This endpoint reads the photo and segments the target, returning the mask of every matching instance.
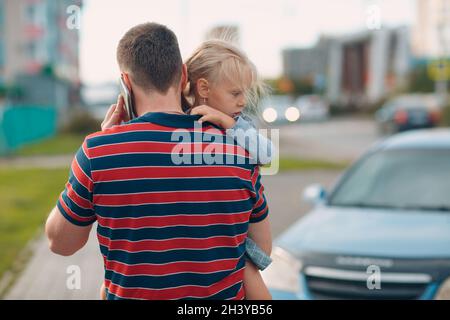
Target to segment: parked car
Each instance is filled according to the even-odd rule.
[[[397,97],[387,102],[376,114],[376,119],[379,128],[379,132],[384,135],[388,135],[403,131],[414,129],[435,127],[439,122],[441,118],[442,106],[439,100],[433,95],[410,94]]]
[[[260,102],[259,107],[262,111],[262,115],[265,122],[270,123],[289,123],[298,121],[300,118],[300,112],[297,107],[295,107],[294,99],[287,95],[271,95],[266,97]]]
[[[375,145],[343,174],[332,191],[328,193],[320,186],[311,186],[305,189],[304,198],[315,205],[312,211],[302,218],[275,240],[272,265],[262,273],[275,299],[450,299],[450,129],[431,129],[413,131],[395,135]]]
[[[323,121],[329,119],[330,108],[328,103],[321,96],[317,95],[303,95],[296,100],[295,105],[300,111],[301,121]]]

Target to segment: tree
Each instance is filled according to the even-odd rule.
[[[414,68],[410,76],[409,87],[408,91],[412,92],[416,92],[429,93],[434,92],[435,88],[435,83],[429,76],[428,69],[427,65],[419,65]]]
[[[52,78],[56,77],[55,76],[54,66],[51,64],[46,64],[42,67],[41,72],[41,74],[48,77]]]

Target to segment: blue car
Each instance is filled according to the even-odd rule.
[[[275,240],[272,265],[262,273],[275,299],[450,299],[450,129],[415,130],[399,134],[377,144],[343,174],[332,191],[328,193],[320,186],[312,186],[305,189],[304,198],[315,204],[314,209],[293,225]]]

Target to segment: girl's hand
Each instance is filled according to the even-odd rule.
[[[202,117],[197,121],[202,122],[210,122],[225,129],[229,129],[233,128],[236,122],[233,118],[224,113],[206,105],[202,105],[197,107],[193,108],[190,114],[193,115],[202,115]]]

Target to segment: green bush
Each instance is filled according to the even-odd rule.
[[[443,126],[450,127],[450,102],[443,110],[441,122],[442,127]]]
[[[1,84],[0,85],[0,98],[2,98],[6,97],[7,91],[7,90],[6,86],[5,86]]]
[[[68,123],[62,128],[61,132],[64,133],[76,134],[87,135],[101,130],[101,122],[93,117],[89,112],[82,110],[74,111]]]
[[[435,88],[435,82],[429,77],[428,72],[427,65],[422,65],[414,68],[410,75],[408,90],[409,92],[428,93],[434,92]]]

